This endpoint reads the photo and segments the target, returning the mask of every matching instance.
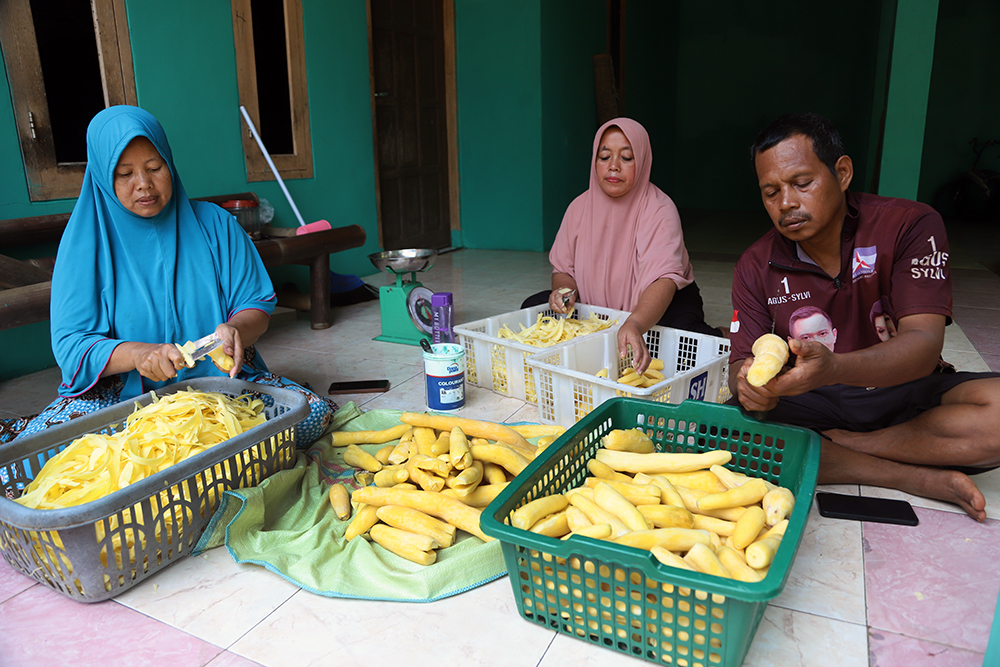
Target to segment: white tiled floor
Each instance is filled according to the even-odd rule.
[[[257,566],[235,564],[221,547],[198,557],[186,558],[112,601],[89,606],[67,601],[0,564],[0,661],[3,665],[72,663],[82,665],[124,664],[101,642],[88,640],[111,610],[136,614],[118,622],[123,642],[129,642],[129,622],[160,638],[158,646],[175,646],[183,639],[193,647],[168,664],[300,666],[346,664],[395,665],[509,665],[532,667],[639,665],[643,662],[545,629],[520,619],[507,577],[462,594],[427,605],[325,598],[306,592]],[[768,606],[745,665],[799,665],[805,667],[903,665],[884,644],[878,655],[866,595],[866,541],[861,524],[822,518],[813,510],[785,591]],[[389,377],[390,392],[338,397],[356,401],[363,408],[425,409],[420,348],[371,340],[381,332],[377,301],[335,309],[335,325],[328,330],[313,331],[306,317],[279,317],[258,345],[271,370],[324,391],[331,381]],[[466,322],[518,309],[524,297],[548,286],[549,265],[543,253],[464,250],[440,256],[432,269],[418,277],[429,289],[454,293],[457,321]],[[0,409],[9,414],[32,414],[53,399],[58,374],[54,369],[0,384]],[[695,267],[710,325],[726,325],[730,319],[729,292],[732,262],[696,258]],[[499,421],[538,421],[536,407],[471,386],[463,416]],[[989,370],[970,342],[956,326],[948,328],[945,357],[967,370]],[[976,478],[987,497],[990,518],[1000,517],[1000,471]],[[981,637],[976,647],[962,649],[936,640],[931,649],[981,659],[985,644]],[[53,621],[82,638],[66,642],[48,642]],[[135,649],[131,664],[160,664],[164,654]],[[913,505],[961,514],[958,508],[910,496]],[[393,282],[388,275],[366,276],[366,282],[376,286]],[[1000,575],[995,570],[985,577],[995,593]],[[966,612],[992,615],[992,608],[979,607]],[[973,538],[982,526],[967,520]],[[858,486],[831,489],[858,494]],[[884,490],[864,489],[880,495],[901,496]],[[27,649],[44,641],[44,649]]]

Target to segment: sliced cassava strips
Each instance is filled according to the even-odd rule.
[[[100,498],[139,481],[246,431],[264,422],[263,402],[246,395],[234,399],[220,393],[185,390],[159,398],[153,392],[153,402],[144,407],[139,407],[127,417],[125,428],[111,435],[87,434],[75,440],[46,463],[16,501],[32,509],[56,509],[78,505]]]
[[[516,333],[506,324],[502,325],[497,334],[500,339],[514,340],[520,343],[536,347],[547,347],[582,336],[609,328],[618,322],[615,320],[601,320],[594,312],[585,320],[545,316],[540,313],[535,324],[526,328],[520,324],[520,331]]]

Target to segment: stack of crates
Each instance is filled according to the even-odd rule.
[[[530,403],[537,403],[535,381],[529,357],[543,349],[553,351],[574,341],[559,343],[551,347],[541,348],[520,343],[515,340],[500,338],[499,333],[504,326],[519,334],[522,326],[526,328],[536,324],[538,316],[555,317],[555,313],[545,304],[503,314],[455,326],[456,342],[464,347],[466,365],[465,378],[467,383],[485,388],[500,394],[524,400]],[[593,314],[602,320],[615,322],[612,331],[629,317],[628,312],[577,303],[572,319],[586,320]],[[575,340],[582,340],[604,332],[598,332]]]

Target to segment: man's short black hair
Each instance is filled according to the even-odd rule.
[[[782,116],[775,120],[759,133],[751,149],[751,165],[755,170],[755,161],[758,154],[767,150],[788,138],[795,135],[804,135],[812,140],[814,150],[817,156],[830,170],[836,176],[836,162],[845,153],[840,135],[831,122],[824,117],[814,113],[794,113]]]

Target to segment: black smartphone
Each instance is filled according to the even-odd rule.
[[[912,507],[908,502],[900,500],[848,495],[825,492],[817,492],[815,495],[820,516],[834,518],[914,526],[918,525],[919,521]]]
[[[380,379],[376,380],[353,381],[339,382],[333,382],[328,389],[328,394],[363,393],[375,393],[384,392],[389,389],[390,383],[388,379]]]

